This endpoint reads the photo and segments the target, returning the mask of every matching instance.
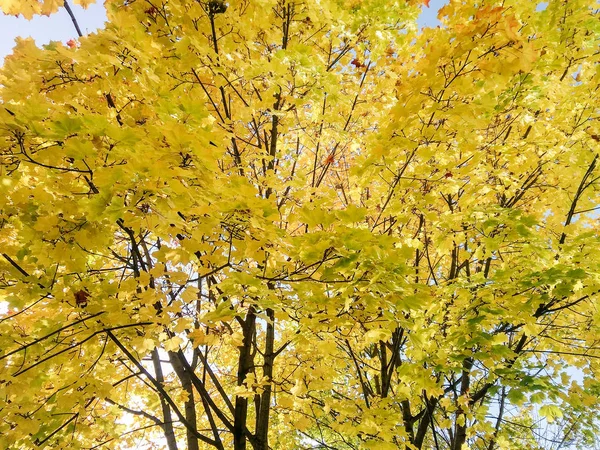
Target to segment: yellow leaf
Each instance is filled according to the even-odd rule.
[[[184,341],[183,339],[177,336],[175,336],[171,338],[162,343],[166,351],[177,351],[180,347],[180,346]]]
[[[79,5],[83,7],[85,9],[87,9],[88,6],[95,3],[97,1],[95,0],[74,0],[74,3]]]
[[[63,6],[64,2],[60,0],[43,0],[43,4],[40,13],[47,16],[57,12],[59,8]]]

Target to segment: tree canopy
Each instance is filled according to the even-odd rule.
[[[428,0],[106,0],[108,20],[103,31],[38,48],[31,39],[20,39],[0,70],[0,446],[4,449],[365,449],[551,449],[597,445],[600,385],[600,239],[598,222],[600,119],[599,8],[595,0],[553,0],[543,3],[515,0],[450,1],[437,13],[442,26],[418,30],[415,20]],[[51,14],[63,5],[59,0],[0,0],[5,14]]]

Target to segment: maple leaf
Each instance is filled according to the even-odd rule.
[[[87,9],[90,5],[96,3],[96,0],[74,0],[74,3],[80,5],[83,9]]]
[[[24,18],[28,20],[32,19],[35,14],[39,14],[41,10],[41,4],[36,0],[0,0],[0,10],[5,14],[18,16],[20,13]]]
[[[59,8],[63,6],[64,2],[65,1],[57,0],[43,0],[43,1],[40,13],[43,15],[49,16],[52,14],[56,13],[59,9]]]
[[[364,68],[365,66],[361,61],[356,58],[351,61],[351,63],[354,67],[358,69],[360,68]]]
[[[78,307],[82,307],[82,308],[87,306],[88,300],[90,297],[90,293],[85,290],[79,290],[74,293],[75,300]]]

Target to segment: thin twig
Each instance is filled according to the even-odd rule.
[[[66,0],[64,2],[64,6],[70,17],[78,34],[79,37],[82,37],[83,35],[79,26],[76,18],[70,6]]]

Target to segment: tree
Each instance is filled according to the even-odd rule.
[[[98,33],[37,48],[32,40],[20,39],[0,72],[0,192],[0,280],[3,310],[0,319],[0,448],[83,448],[254,449],[478,449],[592,446],[598,431],[600,243],[597,223],[599,127],[598,5],[594,0],[551,1],[541,6],[525,1],[450,2],[439,11],[441,28],[416,30],[416,18],[424,1],[341,0],[107,1],[107,27]],[[59,2],[1,1],[0,6],[7,14],[53,13]]]

